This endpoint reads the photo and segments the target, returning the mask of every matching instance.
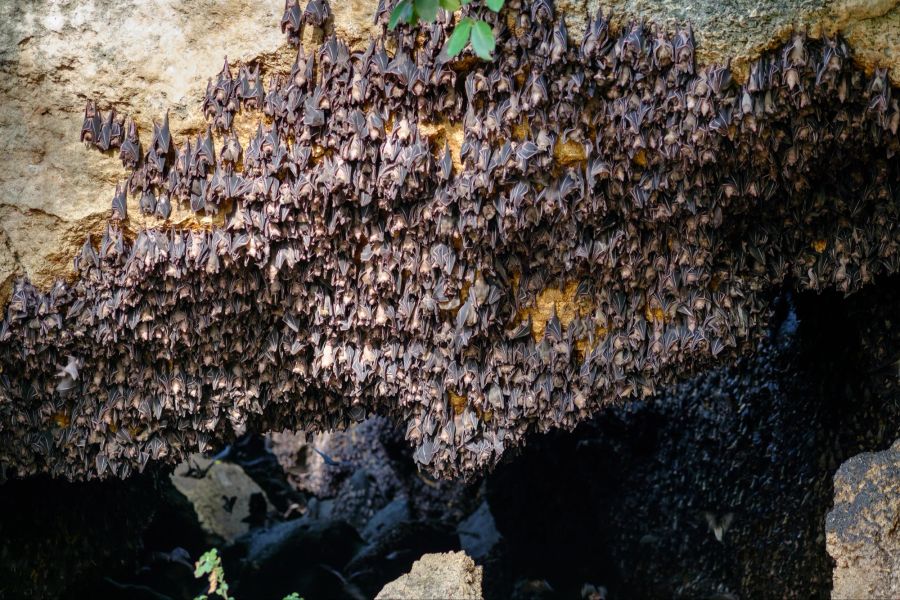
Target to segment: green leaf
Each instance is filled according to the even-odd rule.
[[[213,548],[202,555],[195,565],[195,577],[200,577],[211,572],[218,561],[217,549]]]
[[[432,23],[436,19],[438,7],[438,0],[415,0],[415,11],[418,17],[427,22]]]
[[[394,30],[399,22],[412,23],[414,18],[412,0],[401,0],[393,10],[390,16],[388,26],[390,30]]]
[[[461,4],[464,6],[468,5],[473,0],[461,0]]]
[[[440,6],[449,12],[454,12],[460,8],[460,0],[440,0]]]
[[[448,58],[452,58],[462,51],[469,39],[473,24],[473,20],[467,17],[460,20],[447,42],[445,47],[445,51]]]
[[[486,0],[486,4],[491,11],[498,12],[502,9],[505,0]]]
[[[493,52],[495,48],[495,42],[493,33],[489,24],[483,21],[477,21],[472,28],[471,37],[472,46],[476,54],[481,58],[485,60],[491,60]]]

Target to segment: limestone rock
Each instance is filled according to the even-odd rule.
[[[460,515],[469,513],[475,508],[466,489],[451,482],[425,480],[412,469],[407,456],[397,454],[394,449],[404,445],[403,431],[386,418],[373,416],[342,431],[314,434],[275,432],[269,433],[270,447],[294,489],[320,500],[311,502],[308,511],[318,518],[343,519],[358,529],[366,542],[373,542],[401,523],[414,520],[415,515],[427,514]],[[413,553],[411,558],[427,551]]]
[[[900,598],[900,532],[897,527],[900,522],[900,439],[889,449],[881,452],[860,454],[844,462],[834,476],[835,506],[826,518],[826,532],[827,550],[835,561],[832,599],[857,598]]]
[[[210,461],[198,455],[178,467],[171,477],[176,489],[186,496],[193,505],[201,524],[205,530],[221,537],[229,543],[249,531],[249,524],[245,519],[250,515],[250,497],[255,494],[265,495],[261,488],[236,464],[219,462],[209,466]],[[200,478],[186,475],[192,461],[200,469],[210,468],[204,477]]]
[[[6,304],[13,278],[25,274],[40,287],[47,287],[58,277],[71,277],[72,258],[87,234],[99,235],[105,225],[116,183],[127,176],[116,155],[86,148],[78,140],[86,99],[96,99],[102,111],[111,107],[136,119],[144,145],[150,140],[153,119],[160,120],[169,108],[174,139],[203,131],[206,127],[200,108],[207,79],[221,68],[223,60],[259,63],[264,71],[291,62],[294,52],[287,47],[279,26],[284,0],[194,0],[184,3],[167,0],[91,0],[87,2],[54,1],[38,3],[3,3],[0,8],[0,139],[5,166],[0,175],[0,307]],[[369,0],[336,3],[336,33],[351,41],[365,39],[376,3]],[[172,223],[211,225],[211,218],[196,220],[189,210],[173,208]],[[141,218],[134,198],[128,208],[131,228],[160,223],[156,218]],[[255,128],[255,121],[237,125]]]
[[[412,600],[441,599],[482,599],[482,567],[475,565],[474,561],[463,552],[450,552],[441,554],[427,554],[414,563],[410,572],[385,586],[376,597],[376,600],[397,600],[408,599]]]
[[[361,541],[353,528],[344,521],[303,517],[255,530],[224,551],[223,558],[226,563],[233,559],[241,563],[241,571],[235,571],[235,598],[282,598],[293,592],[300,592],[304,598],[357,598],[353,584],[342,580],[339,571],[361,547]]]
[[[557,9],[566,15],[570,33],[577,39],[585,29],[588,17],[601,7],[607,12],[612,11],[613,22],[619,24],[642,18],[664,25],[691,22],[698,46],[697,59],[701,64],[722,63],[731,58],[735,73],[743,73],[751,60],[762,51],[788,38],[793,30],[804,30],[814,37],[842,32],[856,52],[856,60],[869,71],[876,66],[890,66],[892,79],[900,82],[900,3],[896,0],[737,0],[726,2],[703,0],[693,2],[682,0],[559,0]]]

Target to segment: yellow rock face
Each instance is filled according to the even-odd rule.
[[[462,167],[460,156],[461,147],[463,142],[464,134],[462,125],[457,123],[443,122],[438,123],[425,123],[419,125],[419,131],[432,142],[434,152],[436,157],[440,157],[444,147],[445,141],[449,148],[455,173],[459,171]]]
[[[561,289],[553,287],[545,289],[537,297],[535,306],[525,309],[522,316],[524,320],[532,318],[532,335],[536,341],[542,340],[545,332],[547,322],[552,317],[554,309],[562,326],[567,327],[575,317],[587,315],[592,309],[591,305],[583,299],[576,298],[577,282],[571,282]]]

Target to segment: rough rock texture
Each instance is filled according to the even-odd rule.
[[[358,532],[366,544],[342,570],[366,597],[372,598],[385,584],[408,571],[414,559],[424,554],[458,549],[462,546],[455,530],[458,523],[475,508],[477,488],[453,481],[433,481],[416,469],[403,435],[403,428],[382,417],[372,417],[343,431],[310,435],[307,442],[303,434],[271,433],[271,447],[288,478],[301,492],[311,497],[305,507],[304,518],[319,519],[334,519],[349,522]]]
[[[267,69],[282,66],[292,53],[284,54],[284,39],[277,26],[283,11],[283,0],[195,0],[191,2],[95,0],[85,2],[56,0],[32,3],[4,2],[0,7],[0,147],[6,166],[0,173],[0,306],[5,305],[13,278],[25,274],[38,285],[47,289],[57,277],[71,277],[72,256],[87,232],[100,235],[109,213],[109,199],[123,174],[116,156],[86,150],[79,140],[82,110],[88,98],[135,118],[144,139],[149,139],[153,120],[160,120],[169,109],[173,135],[180,137],[206,129],[199,104],[206,80],[219,69],[226,54],[230,60],[253,61]],[[367,39],[375,4],[367,0],[354,0],[335,4],[335,32],[353,44]],[[176,207],[169,221],[176,224],[210,226],[213,220]],[[134,199],[131,225],[136,228],[154,221],[140,217]]]
[[[0,7],[0,148],[5,162],[0,178],[0,306],[6,304],[13,278],[24,275],[46,290],[56,277],[72,277],[71,262],[87,231],[100,234],[109,211],[109,198],[122,174],[114,157],[84,150],[77,140],[82,108],[88,97],[136,117],[143,139],[148,139],[152,121],[170,109],[175,137],[200,132],[204,126],[198,104],[207,78],[217,70],[225,53],[233,60],[256,61],[266,71],[290,60],[277,27],[283,7],[281,0],[194,0],[182,3],[165,0],[93,0],[89,2],[53,1],[29,3],[5,2]],[[566,16],[573,39],[579,40],[598,5],[613,12],[614,22],[625,23],[631,18],[647,18],[663,23],[692,21],[697,42],[699,62],[722,62],[732,57],[737,74],[745,72],[749,58],[789,36],[791,27],[806,28],[813,34],[841,31],[855,49],[855,58],[870,71],[876,65],[890,66],[894,82],[900,81],[900,9],[896,0],[775,0],[735,2],[667,0],[560,0],[559,11]],[[353,47],[371,38],[376,0],[335,1],[333,30]],[[172,222],[197,223],[190,211],[175,210]]]
[[[463,552],[450,552],[442,554],[427,554],[414,563],[410,572],[385,586],[376,596],[376,600],[482,600],[482,567],[478,566]]]
[[[834,508],[826,517],[827,550],[835,562],[832,597],[836,600],[856,598],[900,598],[900,498],[900,440],[888,450],[857,455],[843,463],[834,477]]]
[[[633,18],[646,18],[659,23],[692,22],[698,43],[698,58],[702,63],[721,62],[731,57],[736,72],[746,74],[750,59],[779,41],[787,40],[793,30],[805,30],[815,37],[842,32],[856,50],[859,63],[869,69],[879,66],[890,66],[894,81],[900,80],[900,2],[892,0],[741,0],[724,2],[717,0],[702,0],[694,2],[679,0],[566,0],[560,5],[572,9],[573,34],[584,30],[586,17],[596,5],[609,10],[623,22]]]
[[[315,511],[335,519],[345,520],[362,532],[373,517],[389,505],[402,500],[405,512],[455,523],[471,508],[468,496],[472,491],[452,482],[428,480],[413,469],[401,428],[384,417],[372,417],[345,430],[309,435],[287,432],[270,434],[271,448],[289,481],[295,488],[320,500]]]
[[[172,481],[176,489],[187,497],[194,507],[201,525],[209,532],[219,536],[229,543],[249,530],[250,498],[255,494],[261,495],[268,507],[269,504],[262,489],[244,471],[239,465],[225,462],[217,462],[212,465],[210,460],[199,456],[194,456],[186,463],[179,466],[172,475]],[[206,476],[190,475],[187,471],[198,469],[204,471]]]
[[[34,3],[4,2],[0,8],[0,95],[4,100],[0,112],[0,144],[7,166],[0,175],[0,287],[8,286],[10,276],[26,274],[42,287],[70,272],[73,251],[88,232],[100,233],[109,212],[109,196],[123,175],[116,158],[87,150],[79,143],[80,117],[87,99],[96,98],[105,106],[116,106],[119,112],[133,115],[146,136],[153,121],[170,108],[173,129],[183,134],[201,128],[203,115],[196,109],[204,80],[221,65],[223,54],[230,53],[233,58],[250,58],[275,53],[283,42],[279,31],[271,25],[280,18],[281,1],[199,1],[186,5],[176,2],[125,2],[100,0],[89,2],[58,1]],[[183,212],[172,215],[175,222],[193,218]]]

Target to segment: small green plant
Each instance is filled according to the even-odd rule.
[[[213,594],[220,596],[224,600],[235,600],[228,594],[229,586],[225,580],[223,567],[217,549],[213,548],[202,555],[195,565],[195,578],[201,578],[207,575],[208,583],[208,589],[206,593],[197,596],[194,600],[207,600],[209,596]]]
[[[485,20],[463,17],[456,25],[445,46],[445,51],[448,57],[453,57],[460,53],[469,41],[476,55],[485,60],[491,60],[496,46],[494,35],[491,27]],[[389,20],[389,27],[392,31],[401,22],[414,25],[420,20],[431,23],[436,19],[438,7],[453,13],[462,6],[470,4],[473,0],[401,0],[392,11]],[[484,0],[486,7],[495,12],[500,12],[506,0]]]
[[[229,587],[225,579],[223,567],[217,549],[213,548],[202,555],[199,560],[195,563],[195,578],[201,578],[206,576],[208,580],[208,589],[206,593],[197,596],[194,600],[208,600],[210,595],[217,595],[223,600],[235,600],[233,596],[229,596]],[[285,596],[284,600],[302,600],[304,599],[295,592]]]

